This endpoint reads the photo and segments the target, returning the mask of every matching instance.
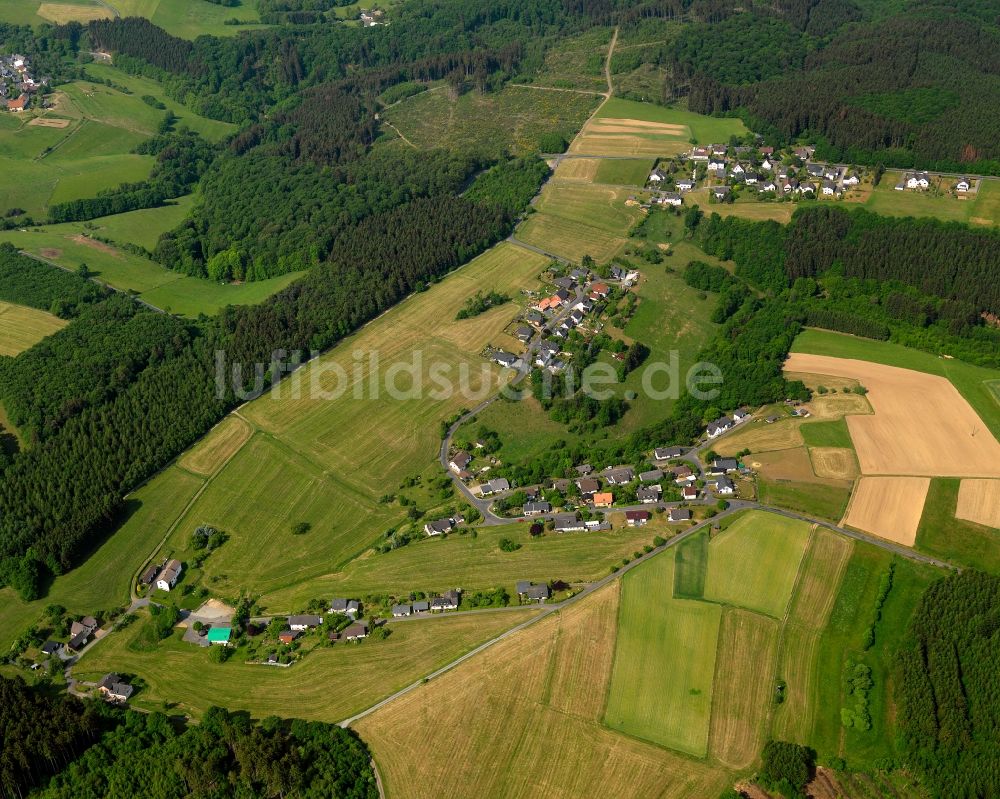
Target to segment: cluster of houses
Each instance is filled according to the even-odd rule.
[[[815,148],[803,147],[794,149],[791,154],[805,165],[802,169],[784,164],[771,147],[730,146],[721,144],[694,148],[685,156],[692,169],[690,178],[684,177],[673,180],[674,191],[658,191],[652,202],[657,204],[678,206],[683,203],[683,194],[697,187],[700,170],[702,177],[714,179],[709,191],[711,196],[720,201],[728,199],[735,185],[753,187],[759,195],[793,196],[816,196],[839,197],[848,189],[861,183],[858,174],[845,168],[810,161]],[[671,174],[657,167],[649,176],[647,185],[655,191],[671,186]]]
[[[16,54],[7,56],[0,56],[0,102],[9,112],[20,113],[26,111],[30,106],[32,94],[40,89],[47,79],[36,81],[31,74],[29,60],[24,56]]]
[[[733,412],[732,416],[724,416],[719,418],[708,424],[706,432],[708,438],[713,439],[750,418],[750,411],[746,408],[741,408]]]
[[[402,618],[425,613],[441,612],[458,609],[461,599],[461,589],[451,589],[428,600],[423,600],[394,605],[391,610],[393,618]]]
[[[78,621],[72,621],[69,641],[65,644],[52,640],[46,641],[41,647],[41,652],[47,656],[57,655],[65,649],[72,653],[78,653],[88,644],[92,641],[99,626],[97,620],[91,616],[86,616]]]
[[[179,560],[171,559],[160,566],[152,565],[142,574],[139,581],[141,586],[153,586],[159,590],[168,591],[174,588],[183,571],[183,565]]]
[[[384,12],[380,9],[370,9],[367,11],[362,11],[359,17],[362,27],[367,28],[387,24],[384,20]]]
[[[898,191],[914,190],[919,191],[930,189],[931,184],[931,177],[927,171],[911,171],[903,173],[899,181],[895,184],[894,189]],[[973,190],[974,182],[970,177],[961,176],[952,187],[957,194],[967,194]]]

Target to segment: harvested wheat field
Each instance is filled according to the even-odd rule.
[[[213,474],[240,449],[253,433],[251,425],[241,417],[231,414],[213,428],[206,436],[179,460],[178,466],[201,475],[208,476]]]
[[[769,424],[758,422],[745,423],[734,432],[723,437],[711,448],[721,456],[729,456],[745,449],[750,449],[752,453],[756,453],[790,449],[803,446],[804,442],[799,429],[802,420],[790,418]]]
[[[726,766],[738,769],[746,768],[754,762],[763,746],[773,683],[779,624],[776,620],[755,613],[727,607],[722,622],[713,701],[709,747],[711,754]]]
[[[580,602],[507,639],[437,679],[405,695],[357,723],[356,730],[371,747],[388,796],[398,799],[449,796],[485,798],[538,795],[556,799],[594,794],[621,797],[701,797],[718,795],[732,778],[725,771],[605,729],[599,723],[612,664],[620,587],[616,581]],[[435,745],[426,744],[431,730]]]
[[[914,545],[930,481],[927,477],[866,477],[861,478],[851,498],[846,515],[842,523],[907,546]]]
[[[832,447],[812,447],[808,449],[814,473],[818,477],[839,480],[851,480],[858,476],[859,472],[858,464],[853,450],[848,448]]]
[[[685,125],[655,122],[635,119],[608,117],[599,117],[591,120],[588,124],[587,129],[597,133],[652,133],[676,137],[690,137],[690,129]]]
[[[963,479],[960,484],[956,513],[956,518],[971,521],[991,527],[1000,528],[1000,480],[976,479]]]
[[[101,19],[113,19],[116,15],[110,8],[98,5],[63,4],[58,3],[41,3],[36,12],[39,17],[60,25],[75,22],[85,23],[92,20]]]
[[[864,361],[792,352],[786,363],[786,370],[858,379],[868,390],[867,398],[874,412],[872,416],[847,416],[847,422],[863,474],[968,477],[1000,477],[1000,445],[969,404],[946,378],[905,369]]]
[[[584,182],[588,183],[593,182],[600,164],[600,159],[580,158],[565,159],[560,162],[553,174],[553,179]]]
[[[770,480],[823,483],[831,483],[827,477],[819,476],[814,472],[813,464],[805,447],[798,447],[789,449],[770,452],[764,452],[751,455],[748,459],[752,468],[765,478]],[[847,485],[842,479],[841,483]]]

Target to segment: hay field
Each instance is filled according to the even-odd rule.
[[[921,477],[902,477],[866,476],[861,478],[851,498],[843,523],[910,547],[915,544],[917,532],[931,478]]]
[[[253,432],[251,425],[240,417],[235,415],[230,415],[217,425],[199,442],[182,456],[178,462],[181,467],[204,476],[212,475],[249,440]]]
[[[709,546],[709,559],[705,590],[706,599],[745,608],[778,618],[782,617],[790,599],[801,559],[808,543],[810,527],[807,523],[764,512],[749,512],[742,515],[722,533],[713,538]]]
[[[955,516],[960,519],[971,521],[994,528],[1000,528],[1000,480],[972,479],[963,479],[960,485]]]
[[[139,675],[148,686],[131,701],[142,709],[162,709],[162,701],[177,702],[177,711],[198,717],[214,704],[248,712],[258,719],[271,715],[335,722],[364,709],[535,614],[536,609],[465,616],[438,616],[390,626],[391,632],[387,640],[320,646],[291,668],[274,668],[244,663],[245,654],[238,651],[228,663],[213,663],[207,650],[180,641],[180,629],[150,651],[137,651],[134,642],[142,626],[139,622],[110,637],[85,655],[74,668],[74,676],[86,680],[99,679],[111,670]]]
[[[754,454],[747,458],[752,468],[756,471],[765,479],[773,481],[786,481],[830,483],[829,479],[819,476],[814,472],[813,463],[805,446],[795,448]],[[839,482],[849,487],[843,480]]]
[[[707,755],[712,706],[713,685],[722,608],[711,603],[673,598],[674,564],[673,552],[652,559],[628,573],[623,581],[618,637],[604,721],[610,728],[698,757]]]
[[[639,188],[644,186],[650,173],[654,166],[654,161],[650,159],[609,159],[601,161],[595,177],[595,182],[599,183],[617,185],[627,185]]]
[[[51,314],[32,308],[0,301],[0,356],[14,356],[36,344],[44,338],[62,329],[68,322]]]
[[[812,447],[808,449],[813,469],[817,477],[835,480],[852,480],[859,475],[859,468],[854,450],[849,448],[829,447]]]
[[[800,432],[801,420],[789,418],[769,424],[755,421],[746,423],[735,431],[720,438],[718,442],[713,444],[712,449],[722,456],[734,455],[744,449],[749,449],[754,453],[786,450],[802,446],[804,442]]]
[[[575,158],[561,160],[553,173],[553,179],[557,180],[576,181],[590,183],[594,181],[601,163],[600,159],[582,158]]]
[[[792,352],[786,364],[787,369],[855,378],[868,388],[867,398],[875,412],[873,416],[849,416],[847,421],[863,474],[886,475],[1000,477],[1000,445],[970,405],[946,378],[864,361]],[[914,404],[913,397],[920,397],[919,405]]]
[[[482,798],[536,795],[564,799],[593,794],[638,799],[654,796],[670,799],[716,796],[732,779],[728,772],[603,728],[599,720],[612,664],[619,600],[619,585],[617,581],[569,608],[547,618],[358,722],[355,728],[372,749],[388,796],[398,799],[437,799],[440,795]],[[427,746],[430,733],[436,745]]]
[[[728,608],[723,615],[711,719],[710,748],[711,755],[729,768],[740,769],[749,767],[757,758],[767,736],[767,724],[773,688],[775,661],[780,626],[776,620],[736,608]]]
[[[813,532],[808,549],[802,563],[802,568],[793,601],[789,608],[788,623],[815,630],[822,630],[833,606],[836,590],[854,548],[854,541],[823,528],[817,527]]]
[[[71,22],[78,22],[85,23],[92,20],[101,19],[110,19],[115,16],[110,9],[96,5],[49,3],[41,3],[36,12],[38,16],[50,22],[60,25],[64,25]]]

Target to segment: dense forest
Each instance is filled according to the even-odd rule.
[[[1000,174],[1000,131],[992,111],[1000,102],[1000,86],[994,78],[1000,69],[1000,32],[995,25],[999,8],[995,2],[946,4],[913,0],[893,14],[865,22],[859,7],[847,0],[812,3],[808,14],[791,14],[776,22],[765,8],[755,14],[735,16],[718,26],[688,27],[674,45],[672,73],[665,94],[669,98],[687,94],[690,109],[703,113],[740,113],[754,129],[768,133],[777,142],[801,136],[816,137],[817,157],[834,161]],[[733,29],[727,45],[718,38],[726,27]]]
[[[180,799],[192,796],[233,797],[341,797],[345,799],[375,799],[379,794],[367,749],[356,735],[333,724],[269,718],[255,723],[245,714],[210,708],[198,725],[182,725],[160,713],[141,713],[26,686],[22,680],[0,677],[0,741],[0,797],[32,796],[65,799],[148,796],[157,799]]]
[[[12,243],[0,243],[0,300],[23,305],[50,312],[63,318],[72,318],[88,305],[101,301],[108,294],[107,290],[74,274],[53,268],[47,264],[20,256]]]
[[[1000,578],[968,569],[931,585],[920,600],[899,655],[900,678],[895,690],[907,758],[922,774],[933,796],[954,799],[972,799],[1000,795],[1000,761],[996,758],[1000,740],[1000,696],[997,663],[1000,658]]]

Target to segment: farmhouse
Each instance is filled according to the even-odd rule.
[[[430,522],[424,525],[424,531],[429,536],[438,536],[448,532],[455,526],[454,521],[450,518],[445,518]]]
[[[358,601],[341,598],[335,598],[331,600],[329,612],[344,615],[356,616],[360,611],[360,605]]]
[[[654,449],[653,454],[654,460],[659,461],[663,461],[681,456],[683,453],[683,449],[677,445],[673,447],[659,448]]]
[[[16,98],[7,100],[6,105],[8,110],[15,113],[21,113],[28,109],[30,102],[30,96],[26,93],[22,93]]]
[[[692,513],[689,509],[671,508],[668,514],[668,518],[670,522],[690,521],[692,518]]]
[[[551,512],[551,504],[544,501],[536,501],[534,502],[526,502],[522,509],[523,515],[528,516],[543,514]]]
[[[449,462],[449,467],[453,472],[458,473],[465,471],[472,459],[471,455],[463,451],[458,451],[451,459]]]
[[[322,624],[324,618],[314,615],[294,615],[288,617],[288,623],[291,630],[296,631],[303,631],[315,628]]]
[[[206,638],[209,645],[217,645],[228,646],[232,635],[232,628],[229,626],[214,626],[207,631]]]
[[[114,673],[108,673],[101,681],[98,686],[98,691],[107,701],[115,703],[124,703],[129,699],[135,689],[129,684],[122,681],[118,674]]]
[[[172,558],[165,566],[156,581],[156,587],[161,590],[168,591],[172,589],[176,584],[182,572],[183,567],[180,561]]]
[[[586,527],[583,522],[579,521],[575,513],[569,514],[559,514],[554,517],[554,528],[556,532],[584,531]]]
[[[516,584],[516,593],[523,599],[528,599],[534,601],[543,602],[550,597],[551,593],[548,585],[542,584],[535,584],[529,581],[518,581]]]
[[[401,604],[392,606],[392,616],[395,618],[407,617],[411,615],[412,611],[412,606],[409,604]]]
[[[631,482],[634,478],[634,473],[632,469],[627,467],[619,467],[617,468],[606,469],[603,473],[604,477],[610,485],[621,485]]]
[[[149,567],[146,571],[144,571],[139,580],[139,584],[145,586],[152,584],[160,568],[154,565]]]
[[[645,526],[651,517],[650,512],[642,510],[635,510],[633,511],[626,511],[626,521],[629,527]]]
[[[658,485],[640,487],[636,492],[638,501],[643,504],[650,504],[659,501],[663,489]]]
[[[367,637],[369,628],[367,622],[363,621],[356,621],[343,630],[340,635],[344,640],[355,641]]]
[[[732,419],[724,416],[710,423],[707,428],[707,433],[710,438],[715,438],[731,428],[734,423]]]

